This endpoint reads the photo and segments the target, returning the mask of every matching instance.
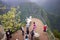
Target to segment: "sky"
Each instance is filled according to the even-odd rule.
[[[10,3],[15,3],[19,2],[17,3],[22,2],[29,2],[27,1],[31,2],[34,2],[40,5],[42,5],[51,4],[52,2],[52,4],[57,3],[60,1],[58,0],[2,0],[3,2]]]

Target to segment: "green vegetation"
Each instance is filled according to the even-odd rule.
[[[55,15],[51,14],[48,14],[48,18],[50,22],[50,24],[51,28],[50,26],[52,33],[53,31],[54,36],[60,40],[60,26],[59,28],[60,24],[60,16]],[[56,40],[57,40],[57,39],[56,38]]]
[[[56,38],[60,39],[60,32],[59,31],[55,29],[53,32]]]
[[[51,31],[49,27],[47,31],[49,40],[56,40],[54,35]]]
[[[25,23],[20,21],[20,12],[21,14],[20,10],[18,13],[16,9],[17,8],[11,7],[10,11],[9,11],[6,13],[2,15],[0,15],[0,23],[4,26],[5,32],[8,28],[13,32],[14,32],[20,28],[20,27],[25,25]]]

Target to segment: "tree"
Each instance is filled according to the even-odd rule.
[[[11,10],[6,13],[2,15],[0,15],[0,17],[1,21],[0,19],[1,24],[4,26],[5,32],[9,27],[13,33],[17,28],[21,26],[20,20],[20,16],[17,16],[22,12],[17,13],[17,12],[16,8],[11,7],[13,8],[9,9]]]

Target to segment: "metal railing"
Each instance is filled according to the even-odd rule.
[[[56,40],[55,36],[53,34],[49,28],[47,31],[49,39],[50,40]]]

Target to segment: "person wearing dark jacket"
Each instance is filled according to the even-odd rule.
[[[29,34],[29,28],[27,28],[26,31],[27,34]]]
[[[11,40],[9,39],[13,36],[11,36],[11,32],[9,28],[7,32],[6,30],[6,34],[7,40]]]
[[[34,34],[34,30],[32,30],[31,33],[31,40],[33,40]]]
[[[28,35],[26,33],[25,40],[28,40]]]

